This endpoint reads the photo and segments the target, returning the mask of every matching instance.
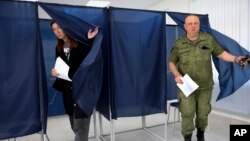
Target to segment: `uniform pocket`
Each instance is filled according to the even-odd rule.
[[[189,52],[190,50],[190,48],[186,47],[187,48],[182,48],[178,50],[179,55],[180,54],[184,54]]]
[[[187,47],[188,48],[183,48],[179,49],[179,50],[178,54],[179,52],[180,63],[183,64],[187,64],[190,60],[190,58],[191,60],[193,56],[191,54],[191,49]]]
[[[200,45],[199,48],[199,52],[200,56],[199,54],[200,58],[199,56],[200,60],[206,61],[210,61],[211,59],[211,47],[210,46],[206,44],[207,45]]]

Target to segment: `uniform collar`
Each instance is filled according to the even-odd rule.
[[[199,36],[196,41],[196,42],[200,42],[201,41],[206,40],[206,38],[203,32],[199,32]],[[185,34],[182,41],[184,43],[191,43],[193,42],[188,39],[186,34]]]

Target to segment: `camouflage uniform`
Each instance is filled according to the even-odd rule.
[[[182,115],[182,133],[184,136],[192,133],[195,128],[193,120],[196,115],[195,124],[196,128],[198,128],[204,131],[207,125],[208,119],[208,115],[211,110],[211,106],[210,101],[211,103],[212,88],[214,83],[213,81],[213,77],[211,59],[211,55],[216,56],[220,55],[224,51],[211,35],[204,33],[200,32],[197,41],[190,41],[186,35],[176,40],[176,41],[170,55],[170,62],[175,63],[178,68],[178,71],[183,75],[188,74],[199,86],[198,90],[193,93],[187,97],[179,90],[178,93],[178,97],[180,101],[180,105],[179,109]]]

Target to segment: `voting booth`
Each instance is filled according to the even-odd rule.
[[[64,114],[61,94],[53,89],[52,85],[55,80],[49,73],[55,62],[55,48],[56,40],[50,27],[50,19],[39,19],[38,14],[38,7],[41,7],[49,16],[57,21],[66,33],[80,41],[85,43],[86,39],[85,34],[89,28],[99,26],[100,31],[97,36],[90,52],[81,65],[73,78],[73,96],[84,112],[91,115],[95,110],[110,121],[125,117],[145,116],[160,113],[167,113],[165,101],[176,98],[176,86],[172,75],[167,68],[168,57],[174,41],[179,37],[185,34],[183,27],[184,20],[187,14],[170,12],[129,9],[113,7],[105,8],[97,8],[91,7],[41,3],[37,2],[9,1],[4,0],[0,2],[0,23],[1,29],[0,36],[1,58],[0,60],[2,68],[0,72],[0,112],[2,113],[0,117],[0,139],[5,139],[18,137],[40,132],[42,141],[46,133],[47,117],[51,116]],[[234,64],[223,62],[214,57],[212,58],[219,73],[220,86],[221,90],[217,100],[224,98],[230,95],[244,84],[249,79],[250,75],[249,69],[244,73],[236,73],[240,68]],[[201,30],[209,33],[213,35],[223,48],[237,55],[249,53],[236,42],[228,37],[212,29],[209,24],[208,15],[199,15],[201,20]],[[166,14],[172,18],[178,25],[165,25]],[[7,12],[10,8],[12,12]]]

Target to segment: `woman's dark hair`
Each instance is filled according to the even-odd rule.
[[[59,52],[63,51],[64,41],[61,39],[59,39],[57,38],[58,41],[56,47],[57,52]],[[70,48],[76,48],[78,44],[78,42],[73,38],[67,35],[68,38],[70,42]],[[50,24],[50,25],[52,29],[52,25],[55,23],[58,23],[54,20],[52,20]]]

